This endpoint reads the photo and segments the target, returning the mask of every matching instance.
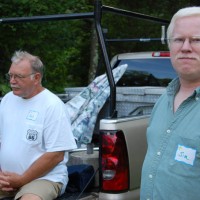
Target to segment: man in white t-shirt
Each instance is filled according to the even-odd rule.
[[[0,106],[0,136],[1,140],[0,159],[0,199],[7,197],[14,197],[14,199],[27,200],[53,200],[63,193],[66,187],[68,180],[67,168],[66,164],[68,160],[68,151],[77,147],[71,129],[70,122],[64,107],[64,103],[54,94],[42,86],[43,68],[43,64],[39,58],[24,51],[16,51],[11,60],[13,60],[7,75],[12,91],[5,95],[2,100]]]

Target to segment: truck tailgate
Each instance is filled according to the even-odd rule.
[[[146,130],[148,123],[149,119],[149,115],[141,115],[143,116],[138,116],[122,118],[112,119],[104,119],[100,121],[100,134],[111,131],[117,131],[124,135],[126,148],[127,148],[128,161],[129,175],[128,179],[129,185],[128,190],[121,193],[119,191],[120,198],[118,198],[118,196],[117,191],[113,192],[115,194],[112,194],[111,188],[108,192],[104,191],[100,192],[100,198],[98,199],[127,199],[125,200],[131,199],[137,194],[139,200],[139,194],[138,189],[140,188],[141,170],[143,162],[146,152],[147,148],[146,137]],[[100,177],[101,181],[99,182],[104,182],[103,177]],[[104,155],[100,155],[100,159],[102,156]],[[100,153],[102,153],[101,150]],[[100,168],[102,167],[101,165]]]

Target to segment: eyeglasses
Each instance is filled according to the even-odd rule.
[[[23,79],[35,74],[35,73],[28,74],[28,75],[14,74],[6,73],[8,74],[5,74],[6,79],[10,81],[13,77],[15,80]]]
[[[193,36],[195,37],[186,38],[178,37],[170,38],[168,39],[169,43],[173,45],[178,47],[182,47],[184,43],[186,40],[187,39],[188,39],[191,46],[194,47],[200,47],[200,36]]]

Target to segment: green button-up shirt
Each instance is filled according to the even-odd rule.
[[[153,110],[147,132],[147,136],[148,148],[142,171],[141,194],[141,200],[200,200],[200,87],[195,90],[193,94],[184,101],[179,107],[175,113],[173,111],[173,106],[174,98],[180,86],[179,79],[174,79],[167,88],[165,93],[160,97]]]

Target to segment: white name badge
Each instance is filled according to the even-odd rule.
[[[192,148],[181,145],[178,145],[177,152],[176,150],[175,160],[188,164],[193,166],[196,155],[196,150]]]
[[[38,113],[39,112],[30,110],[27,116],[27,119],[35,121],[37,119]]]

